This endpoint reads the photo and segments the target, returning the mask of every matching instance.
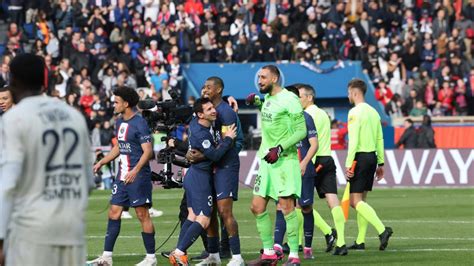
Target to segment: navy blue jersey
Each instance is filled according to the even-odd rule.
[[[141,144],[146,143],[152,143],[151,132],[144,118],[141,115],[137,114],[130,119],[125,121],[122,117],[116,120],[116,134],[120,151],[119,160],[119,165],[118,178],[121,180],[125,180],[125,175],[137,165],[143,152]],[[151,172],[149,165],[147,162],[140,171],[138,175],[150,176]]]
[[[226,131],[228,126],[235,124],[237,134],[234,145],[231,151],[227,152],[222,159],[218,162],[216,164],[217,167],[222,167],[232,165],[239,165],[239,157],[238,155],[242,148],[243,144],[243,134],[241,125],[240,120],[236,112],[225,102],[221,102],[216,108],[217,114],[217,120],[215,121],[216,137],[217,141],[220,143],[222,138],[221,137]]]
[[[309,139],[315,137],[317,137],[317,131],[313,120],[311,116],[307,112],[303,112],[304,114],[305,121],[307,130],[307,134],[305,138],[300,141],[297,145],[300,161],[305,157],[310,147]],[[309,164],[308,162],[308,166],[313,163],[312,162],[311,160]]]
[[[191,165],[191,167],[196,167],[200,169],[205,170],[210,172],[213,168],[213,164],[221,160],[225,153],[232,147],[233,141],[231,138],[227,137],[223,139],[219,144],[215,138],[215,135],[212,127],[209,128],[205,127],[198,123],[198,118],[193,118],[189,125],[189,141],[190,149],[194,149],[198,150],[203,153],[206,158],[202,161]]]

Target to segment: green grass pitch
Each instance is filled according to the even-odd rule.
[[[391,226],[394,231],[387,250],[383,252],[378,250],[379,241],[375,229],[369,225],[365,251],[351,251],[346,257],[334,256],[324,252],[325,243],[321,232],[315,228],[315,236],[313,242],[313,248],[315,252],[315,260],[309,261],[302,260],[303,265],[361,264],[382,265],[474,265],[474,189],[377,189],[369,194],[368,202],[373,206],[386,226]],[[102,252],[107,216],[106,212],[102,212],[108,203],[109,191],[95,191],[91,197],[87,216],[88,220],[87,229],[88,259],[92,259]],[[256,229],[255,221],[249,210],[252,191],[248,189],[240,189],[240,200],[235,204],[234,211],[239,224],[242,253],[246,261],[256,258],[261,245]],[[114,250],[114,265],[134,265],[144,257],[145,252],[141,237],[141,229],[139,221],[135,218],[130,220],[123,220],[120,234]],[[178,189],[172,190],[155,189],[153,196],[154,207],[165,212],[163,216],[153,219],[155,227],[157,248],[168,237],[176,223],[182,191]],[[356,214],[351,208],[349,220],[346,224],[346,243],[351,245],[357,234]],[[167,243],[157,253],[158,265],[168,265],[167,260],[159,255],[159,252],[174,249],[177,239],[179,228]],[[315,205],[317,209],[330,225],[334,224],[328,208],[324,200],[316,200]],[[203,248],[199,238],[189,251],[193,255],[199,253]],[[274,213],[274,204],[269,204],[270,213]]]

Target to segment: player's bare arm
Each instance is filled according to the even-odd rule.
[[[308,164],[312,159],[316,153],[318,149],[318,141],[317,137],[309,138],[310,148],[308,151],[308,152],[304,158],[300,163],[301,174],[302,176],[305,174],[306,168]]]
[[[239,109],[238,108],[238,104],[236,100],[233,96],[229,96],[227,100],[229,105],[231,106],[234,111],[235,112],[237,113]]]

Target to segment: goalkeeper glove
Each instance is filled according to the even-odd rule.
[[[259,96],[254,93],[249,94],[246,98],[246,102],[245,100],[246,105],[253,105],[257,106],[261,105],[261,101]]]
[[[279,145],[275,147],[269,149],[269,151],[265,157],[264,158],[264,159],[267,163],[272,164],[276,162],[279,158],[281,154],[283,151],[283,149],[281,145]]]

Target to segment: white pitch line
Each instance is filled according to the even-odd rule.
[[[432,237],[394,237],[396,236],[390,238],[393,240],[427,240],[454,241],[474,241],[474,238],[454,238]],[[142,238],[142,236],[137,235],[133,236],[125,235],[126,236],[119,235],[119,238],[133,239],[136,238]],[[91,239],[102,239],[106,236],[90,235],[92,236],[86,236],[86,238]],[[257,236],[238,236],[242,239],[259,239],[259,237]],[[380,239],[377,237],[365,237],[368,239]],[[346,236],[346,238],[355,238],[355,236]],[[163,236],[156,236],[159,238],[165,238],[164,234]],[[178,236],[171,236],[171,238],[178,238]]]
[[[465,248],[463,249],[388,249],[383,252],[459,252],[474,251],[474,249]],[[115,257],[136,256],[142,256],[145,254],[143,253],[114,253],[113,256]],[[365,250],[363,251],[361,250],[357,252],[373,252],[380,253],[380,251],[378,250]],[[260,254],[260,252],[243,252],[243,254]],[[188,253],[191,255],[196,255],[201,253]],[[101,254],[97,254],[97,256],[99,255]]]
[[[449,252],[456,251],[460,252],[465,251],[474,251],[474,249],[470,248],[452,249],[431,249],[427,248],[429,249],[392,249],[394,250],[389,249],[384,251],[385,252]]]

